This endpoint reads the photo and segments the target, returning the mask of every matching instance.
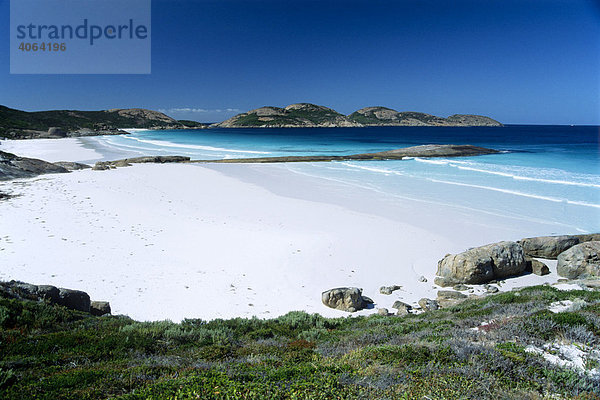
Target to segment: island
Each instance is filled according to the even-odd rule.
[[[283,108],[267,106],[239,114],[223,122],[211,125],[211,127],[224,128],[289,128],[346,127],[387,126],[457,126],[461,127],[470,126],[504,126],[499,122],[486,116],[458,114],[444,118],[418,112],[401,112],[385,107],[369,107],[363,108],[346,116],[330,108],[308,103],[296,103]]]

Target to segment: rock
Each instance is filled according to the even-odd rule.
[[[438,300],[441,299],[466,299],[467,297],[468,296],[464,294],[456,291],[450,290],[439,290],[437,294]]]
[[[59,298],[57,302],[58,304],[68,308],[85,312],[90,312],[90,298],[88,294],[82,291],[60,288],[59,291]]]
[[[117,160],[119,161],[115,161],[112,165],[111,163],[111,167],[129,167],[132,165],[125,160]]]
[[[379,308],[378,311],[378,315],[385,316],[389,315],[389,312],[387,308]]]
[[[38,285],[36,293],[39,298],[50,301],[52,303],[57,303],[60,297],[60,293],[58,288],[54,286],[48,285]]]
[[[547,275],[551,273],[548,266],[542,262],[538,260],[531,258],[527,258],[528,267],[526,268],[529,270],[534,274],[541,276]]]
[[[425,276],[420,276],[418,280],[419,282],[423,282],[424,283],[428,281],[427,278],[423,277]]]
[[[62,129],[58,127],[50,127],[48,130],[48,136],[51,137],[56,137],[63,138],[67,137],[67,133]]]
[[[494,279],[503,278],[509,276],[521,274],[526,268],[526,262],[522,247],[518,243],[505,241],[474,248],[455,255],[450,254],[446,256],[438,262],[437,276],[434,283],[441,286],[452,286],[458,284],[479,284],[488,282]]]
[[[392,308],[397,309],[397,315],[404,315],[409,314],[409,313],[412,308],[412,306],[408,304],[404,303],[400,301],[395,301],[393,305],[392,304]]]
[[[487,285],[485,285],[485,286],[487,293],[495,293],[499,292],[499,288],[495,286]]]
[[[578,244],[580,240],[577,236],[566,236],[549,236],[526,238],[520,240],[519,242],[523,248],[525,255],[532,257],[535,257],[549,259],[556,259],[559,254],[573,246]]]
[[[600,277],[600,241],[591,241],[576,245],[559,254],[557,268],[558,275],[571,279],[596,277]]]
[[[370,299],[362,296],[362,289],[351,287],[343,287],[328,290],[322,293],[322,302],[325,306],[347,312],[354,312],[365,308],[374,302]]]
[[[111,168],[110,167],[106,162],[97,162],[92,168],[92,170],[99,171],[107,170]]]
[[[470,288],[470,287],[463,284],[459,284],[454,286],[453,285],[453,289],[457,291],[462,291],[469,290]]]
[[[424,310],[426,311],[437,310],[440,308],[439,303],[435,300],[430,299],[426,298],[423,298],[418,301],[419,306]]]
[[[391,286],[381,286],[379,290],[381,294],[387,295],[391,295],[393,291],[395,291],[401,289],[401,286],[395,285]]]
[[[580,286],[590,289],[596,289],[600,290],[600,280],[584,280],[580,282]]]
[[[86,164],[79,163],[75,162],[69,162],[61,161],[59,162],[54,162],[53,164],[60,167],[64,168],[69,171],[79,170],[92,168],[92,167]]]
[[[111,308],[109,302],[105,301],[92,301],[90,305],[90,312],[91,314],[96,316],[100,316],[108,314],[111,314]]]
[[[439,290],[437,296],[437,302],[441,308],[446,308],[454,306],[461,303],[468,298],[468,296],[459,292],[455,291],[445,290]]]
[[[21,178],[28,178],[43,174],[54,173],[68,173],[69,171],[62,167],[42,160],[22,157],[19,157],[13,154],[0,151],[0,181]]]

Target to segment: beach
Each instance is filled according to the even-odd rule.
[[[335,317],[349,314],[323,306],[320,292],[337,287],[356,286],[375,301],[374,309],[362,310],[352,315],[367,315],[391,306],[396,299],[412,304],[424,297],[435,298],[438,287],[433,284],[437,262],[446,254],[501,240],[517,240],[526,236],[547,233],[555,227],[541,223],[521,223],[512,218],[394,197],[329,180],[294,173],[284,164],[267,165],[145,164],[105,171],[84,170],[0,183],[0,190],[16,196],[0,203],[0,253],[4,266],[0,274],[0,280],[16,280],[84,290],[94,299],[110,301],[114,314],[125,314],[140,320],[251,317],[268,318],[299,310]],[[77,139],[61,139],[50,142],[35,140],[3,143],[3,147],[21,155],[80,161],[102,157]],[[554,268],[550,276],[529,275],[507,280],[500,289],[557,281]],[[399,285],[403,288],[390,295],[379,294],[379,286]],[[428,282],[419,282],[422,275]]]

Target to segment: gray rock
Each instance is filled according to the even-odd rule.
[[[43,174],[54,173],[68,173],[69,171],[62,167],[42,160],[22,157],[19,157],[13,154],[0,151],[0,181],[21,178],[28,178]]]
[[[325,306],[347,312],[354,312],[365,308],[374,302],[370,299],[362,296],[362,289],[351,287],[343,287],[328,290],[322,293],[322,302]]]
[[[579,237],[570,235],[570,236],[564,235],[566,236],[549,236],[526,238],[520,240],[519,242],[523,248],[524,252],[527,256],[549,259],[556,259],[559,254],[573,246],[579,244],[580,240]]]
[[[381,286],[379,290],[381,294],[387,295],[391,295],[393,291],[395,291],[401,289],[401,286],[395,285],[391,285],[393,286]]]
[[[385,316],[389,315],[389,312],[387,308],[379,308],[378,311],[378,315]]]
[[[468,296],[459,292],[455,291],[445,290],[440,290],[437,294],[437,302],[441,308],[446,308],[454,306],[461,303],[466,300]]]
[[[428,281],[427,278],[423,277],[425,276],[420,276],[418,280],[419,282],[423,282],[423,283]]]
[[[412,307],[411,305],[407,304],[397,300],[392,306],[392,308],[397,309],[397,315],[404,315],[409,314]]]
[[[542,262],[538,260],[532,258],[528,258],[527,260],[528,266],[528,271],[529,269],[532,273],[537,275],[542,276],[550,274],[550,271],[548,266]]]
[[[55,303],[59,301],[60,295],[59,290],[57,287],[49,285],[38,285],[36,293],[39,298],[50,301],[51,303]]]
[[[423,298],[418,301],[419,306],[424,310],[427,311],[437,310],[440,308],[439,303],[435,300],[430,299],[426,298]]]
[[[499,292],[499,288],[495,286],[487,285],[485,287],[487,292],[490,293],[495,293]]]
[[[90,306],[91,304],[89,295],[83,291],[60,288],[59,291],[59,298],[57,303],[67,308],[81,311],[86,312],[90,312]]]
[[[96,162],[96,163],[92,168],[92,170],[98,171],[109,170],[110,168],[110,167],[109,163],[105,162]]]
[[[600,241],[591,241],[576,245],[561,253],[558,257],[557,271],[560,276],[571,279],[596,277],[600,277]]]
[[[469,290],[470,288],[470,287],[463,284],[453,285],[453,289],[457,291],[462,291]]]
[[[92,167],[86,164],[79,163],[75,162],[69,162],[61,161],[59,162],[55,162],[51,164],[64,168],[69,171],[88,169],[92,168]]]
[[[62,138],[67,137],[67,132],[65,132],[62,128],[56,127],[50,127],[47,133],[49,137],[57,137]]]
[[[526,262],[522,247],[518,243],[505,241],[474,248],[455,255],[449,254],[439,261],[435,283],[441,286],[452,286],[458,284],[479,284],[488,282],[492,280],[520,274],[526,269]]]
[[[92,301],[90,305],[90,312],[91,314],[96,316],[100,316],[108,314],[111,314],[111,308],[109,302],[105,301]]]

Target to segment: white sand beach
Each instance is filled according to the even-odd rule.
[[[390,308],[396,299],[412,303],[423,297],[435,298],[437,288],[432,284],[438,260],[445,255],[492,242],[552,233],[551,226],[428,203],[388,197],[369,190],[291,172],[286,165],[242,164],[146,164],[106,171],[85,170],[0,183],[0,190],[16,196],[0,203],[0,280],[15,280],[86,290],[94,300],[109,300],[114,314],[125,314],[140,320],[248,317],[270,318],[296,309],[328,316],[345,316],[349,314],[328,308],[321,303],[321,292],[334,287],[357,286],[376,302],[375,308],[353,314],[366,316],[381,307]],[[82,147],[79,139],[3,141],[0,149],[20,155],[55,160],[82,161],[102,158],[92,149]],[[532,275],[507,280],[502,289],[558,280],[554,268],[545,278]],[[399,284],[403,288],[388,296],[380,295],[378,287]],[[425,284],[417,279],[423,274],[429,280]]]

